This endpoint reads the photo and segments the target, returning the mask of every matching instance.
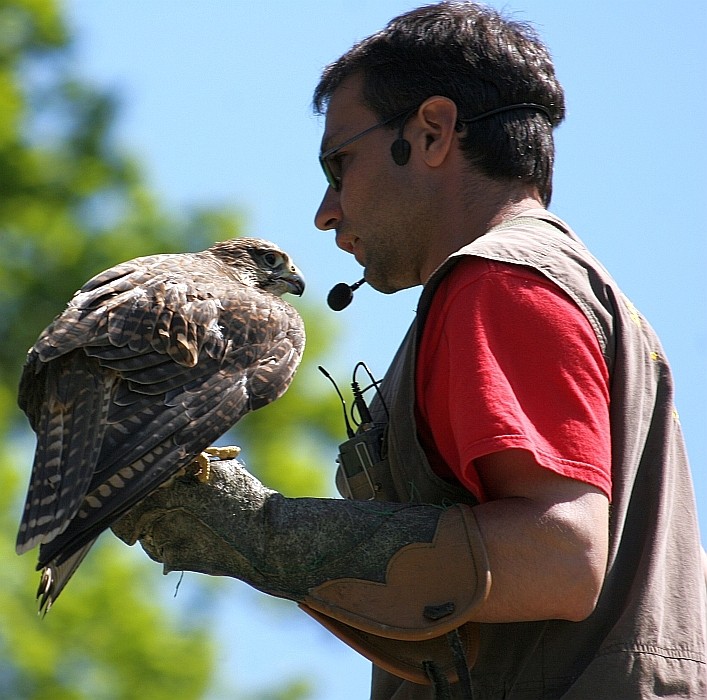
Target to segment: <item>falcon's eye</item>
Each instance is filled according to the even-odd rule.
[[[262,258],[264,262],[268,267],[273,268],[277,267],[281,262],[281,256],[273,252],[268,252],[263,254]]]

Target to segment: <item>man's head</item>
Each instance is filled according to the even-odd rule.
[[[443,2],[417,9],[393,19],[384,30],[358,43],[339,59],[326,68],[314,94],[314,108],[319,113],[324,114],[335,91],[351,76],[361,76],[364,104],[383,121],[404,113],[388,126],[397,126],[406,119],[405,111],[418,106],[431,96],[445,96],[456,104],[461,137],[460,146],[468,162],[483,175],[496,180],[519,181],[535,186],[543,203],[547,205],[551,198],[554,155],[552,129],[564,118],[564,95],[547,50],[529,26],[503,18],[496,10],[466,2]],[[506,110],[467,124],[463,121],[502,107],[524,103],[540,105],[544,111],[532,107]]]

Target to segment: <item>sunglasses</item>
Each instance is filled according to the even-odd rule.
[[[320,154],[319,159],[320,164],[329,185],[333,190],[337,192],[341,190],[341,179],[340,166],[338,160],[334,157],[340,150],[375,130],[407,115],[411,114],[416,108],[409,108],[383,121],[376,124],[351,137],[340,144]]]
[[[370,127],[346,140],[342,143],[320,154],[319,161],[328,183],[331,188],[337,192],[341,190],[341,175],[339,171],[340,166],[337,160],[333,158],[340,150],[378,128],[386,125],[402,117],[406,117],[400,128],[399,138],[402,139],[402,131],[407,120],[419,107],[413,107],[400,112],[389,118]],[[467,125],[497,114],[513,110],[526,109],[537,111],[542,113],[549,119],[551,126],[553,122],[553,116],[548,108],[540,104],[523,102],[499,107],[482,113],[470,118],[459,118],[455,130],[460,131]]]

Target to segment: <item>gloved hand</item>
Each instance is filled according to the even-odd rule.
[[[467,660],[474,655],[474,628],[466,624],[488,593],[490,576],[482,537],[470,506],[457,505],[445,509],[438,506],[308,498],[289,499],[265,487],[235,460],[213,462],[207,484],[190,477],[179,478],[144,499],[113,526],[114,533],[130,545],[139,540],[150,557],[163,563],[165,571],[186,570],[238,578],[268,594],[297,601],[303,609],[380,666],[414,682],[429,682],[424,664],[428,656],[446,657],[432,659],[450,678],[455,678],[455,665],[445,642],[445,634],[462,627]]]

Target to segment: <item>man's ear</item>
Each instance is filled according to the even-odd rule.
[[[456,140],[457,106],[451,99],[441,96],[432,96],[423,102],[417,111],[417,125],[419,130],[415,135],[416,144],[426,163],[431,167],[438,167],[447,157],[454,145]]]

